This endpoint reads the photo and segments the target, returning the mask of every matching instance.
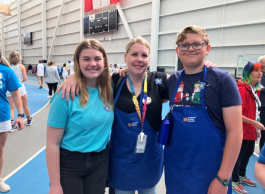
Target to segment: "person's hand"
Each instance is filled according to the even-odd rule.
[[[14,125],[19,124],[19,126],[20,130],[24,129],[24,121],[22,117],[18,117],[15,122]]]
[[[117,74],[118,72],[120,76],[125,76],[127,74],[128,70],[128,68],[123,68],[125,69],[121,69],[117,70]]]
[[[261,135],[260,130],[256,130],[256,133],[257,139],[260,138]]]
[[[79,86],[77,85],[77,81],[75,75],[76,74],[72,74],[70,75],[69,75],[67,79],[60,85],[59,86],[57,90],[57,94],[59,94],[60,90],[62,90],[62,97],[63,99],[66,94],[66,101],[69,101],[69,96],[71,92],[71,97],[73,101],[75,99],[75,95],[78,95],[80,90]]]
[[[228,188],[228,186],[226,186],[222,185],[216,178],[211,182],[209,189],[208,190],[208,194],[227,194]]]
[[[265,128],[263,124],[259,122],[256,121],[254,126],[256,126],[254,127],[258,130],[265,130]]]
[[[216,66],[216,64],[213,64],[213,63],[209,61],[205,61],[204,64],[207,68],[215,68]]]
[[[63,190],[61,186],[53,186],[51,185],[49,192],[49,194],[63,194]]]

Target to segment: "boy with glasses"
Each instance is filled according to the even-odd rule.
[[[177,45],[176,51],[178,56],[183,64],[184,70],[173,73],[165,83],[168,89],[171,109],[171,121],[173,125],[171,139],[169,145],[165,146],[165,181],[168,194],[191,194],[189,193],[198,194],[206,193],[213,194],[222,194],[231,193],[231,188],[229,189],[231,174],[239,153],[242,140],[242,121],[241,98],[236,85],[232,77],[226,72],[217,68],[207,69],[204,65],[205,56],[209,54],[210,50],[209,37],[203,28],[193,25],[184,28],[178,35],[176,43]],[[180,84],[184,85],[183,92],[184,97],[180,102],[174,100]]]

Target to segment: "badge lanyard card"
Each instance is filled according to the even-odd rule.
[[[132,83],[130,79],[130,77],[128,77],[128,79],[132,95],[132,99],[136,110],[142,125],[142,128],[140,133],[137,137],[137,141],[136,146],[135,153],[144,153],[145,151],[147,140],[147,135],[144,134],[143,127],[146,113],[147,109],[147,76],[145,76],[144,83],[144,98],[143,113],[141,117],[141,113],[138,101],[133,87]]]

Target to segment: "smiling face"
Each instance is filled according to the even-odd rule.
[[[87,81],[89,83],[93,82],[94,84],[97,80],[97,79],[102,73],[104,69],[104,59],[103,54],[99,51],[95,49],[83,49],[80,54],[79,61],[80,70]]]
[[[210,49],[210,45],[203,45],[203,48],[200,50],[194,50],[191,45],[187,51],[180,51],[178,47],[176,49],[177,55],[180,59],[184,66],[184,67],[189,68],[197,68],[203,66],[205,58],[205,56],[209,54]],[[178,44],[187,44],[200,43],[204,43],[204,40],[202,35],[190,33],[187,33],[186,35],[186,39],[185,39],[181,42]]]
[[[145,45],[138,43],[136,43],[132,45],[129,50],[125,55],[124,53],[124,58],[128,68],[128,73],[135,74],[143,74],[146,72],[150,59],[150,50]]]

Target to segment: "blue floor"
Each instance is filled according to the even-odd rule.
[[[6,183],[10,185],[11,189],[10,194],[47,194],[49,191],[49,180],[48,175],[45,158],[45,150],[44,150],[34,158],[27,164],[7,180],[6,179]],[[32,114],[36,112],[44,106],[49,100],[48,96],[48,91],[45,89],[38,89],[38,86],[30,84],[25,83],[26,88],[28,92],[28,96],[29,106]],[[247,169],[247,176],[252,179],[256,180],[254,176],[254,166],[257,158],[254,154],[250,160]],[[257,187],[253,187],[245,186],[246,190],[251,194],[265,194],[265,191],[258,182]],[[169,109],[169,103],[163,104],[162,117],[164,118],[167,113],[168,113]],[[234,190],[232,194],[235,194]]]

